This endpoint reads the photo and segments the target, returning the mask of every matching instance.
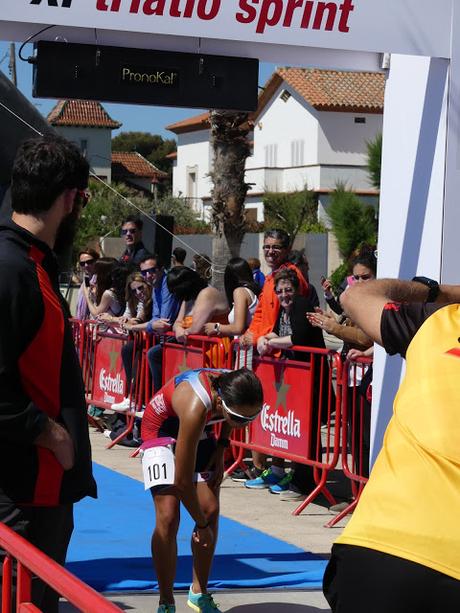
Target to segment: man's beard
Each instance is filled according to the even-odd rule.
[[[74,206],[72,212],[66,217],[62,221],[57,231],[54,246],[54,252],[58,255],[65,255],[70,253],[77,230],[78,222],[80,214],[79,206]]]

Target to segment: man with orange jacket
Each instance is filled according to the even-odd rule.
[[[265,232],[263,249],[265,260],[272,272],[267,276],[261,293],[259,297],[259,301],[251,323],[246,333],[241,337],[240,342],[243,347],[247,347],[256,344],[258,338],[272,331],[277,319],[279,310],[279,302],[275,293],[274,274],[285,267],[295,271],[299,279],[299,294],[307,296],[309,291],[309,286],[301,272],[295,265],[288,262],[287,259],[290,251],[289,244],[290,241],[289,236],[284,230],[278,229],[273,229]]]

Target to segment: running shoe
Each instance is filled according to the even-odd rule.
[[[293,477],[292,471],[288,472],[281,480],[274,484],[269,486],[270,492],[274,494],[279,494],[288,490]]]
[[[216,603],[215,603],[211,594],[201,594],[203,593],[195,594],[192,590],[191,586],[189,590],[187,605],[195,611],[199,613],[221,613],[221,612]]]
[[[175,605],[169,604],[160,604],[158,608],[157,613],[176,613],[176,609]]]
[[[125,397],[122,401],[114,404],[112,404],[111,409],[112,411],[121,412],[126,412],[130,410],[131,406],[131,401],[129,397]]]
[[[263,489],[268,488],[272,485],[274,485],[280,481],[281,481],[284,475],[278,476],[274,474],[271,468],[267,468],[269,469],[264,470],[260,476],[254,479],[245,481],[244,486],[250,489]]]

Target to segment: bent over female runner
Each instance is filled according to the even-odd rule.
[[[154,468],[155,477],[166,476],[167,467],[165,446],[173,450],[175,458],[174,478],[168,483],[150,487],[156,511],[156,524],[152,539],[152,554],[160,590],[160,604],[157,613],[175,613],[173,586],[176,568],[177,548],[176,538],[180,516],[180,501],[184,504],[195,523],[191,544],[193,557],[193,582],[190,588],[187,604],[195,611],[205,613],[218,613],[218,608],[206,590],[217,538],[219,507],[219,489],[223,475],[223,454],[229,443],[228,436],[232,428],[245,426],[259,415],[263,404],[263,390],[260,382],[253,372],[243,368],[235,371],[212,369],[199,369],[185,372],[169,380],[155,395],[145,410],[141,430],[145,458],[153,446],[155,454],[165,454]],[[212,429],[212,423],[223,422],[220,438],[216,441]]]

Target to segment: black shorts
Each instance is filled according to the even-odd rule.
[[[460,611],[460,581],[422,565],[405,559],[367,548],[349,545],[333,545],[331,558],[325,572],[323,583],[323,592],[331,607],[333,613],[448,613]]]
[[[210,462],[211,461],[217,446],[216,439],[213,432],[212,426],[207,426],[203,433],[203,437],[198,444],[194,471],[197,477],[197,482],[208,481],[212,474],[214,467]],[[179,428],[179,419],[174,417],[165,420],[159,430],[159,437],[169,437],[177,439]],[[170,485],[162,485],[151,488],[152,496],[170,488]],[[172,451],[175,452],[175,444]]]

